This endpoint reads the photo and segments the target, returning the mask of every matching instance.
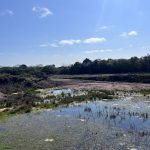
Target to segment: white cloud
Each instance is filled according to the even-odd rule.
[[[48,8],[44,7],[38,7],[34,6],[32,9],[32,11],[40,14],[39,18],[40,16],[40,18],[44,18],[48,16],[53,15],[53,11],[52,13]]]
[[[81,43],[81,40],[62,40],[58,43],[61,45],[72,45]]]
[[[91,44],[102,43],[107,41],[104,37],[100,38],[97,37],[94,37],[86,39],[82,42],[86,44]]]
[[[101,49],[99,50],[89,50],[84,52],[87,54],[99,53],[108,52],[112,52],[114,50],[110,49]]]
[[[59,43],[59,45],[71,45],[83,43],[86,44],[93,44],[106,42],[106,39],[102,37],[103,38],[99,38],[95,37],[96,38],[90,38],[82,40],[77,39],[79,40],[72,40],[74,39],[68,40],[61,40]]]
[[[70,46],[80,44],[93,44],[102,43],[108,41],[106,39],[102,37],[103,38],[97,38],[99,37],[95,38],[91,38],[80,40],[82,39],[78,39],[74,40],[76,39],[61,40],[57,42],[51,43],[45,43],[40,45],[40,47],[55,47],[56,48],[60,46],[68,46],[66,45]]]
[[[103,30],[110,28],[107,26],[102,26],[98,29]]]
[[[2,16],[7,16],[5,15],[12,16],[14,15],[14,12],[11,10],[9,9],[5,9],[1,11],[0,14]]]
[[[128,32],[124,32],[121,34],[120,35],[121,37],[125,37],[138,36],[138,32],[133,30],[133,31]]]
[[[131,31],[127,34],[130,36],[137,36],[138,35],[137,31]]]

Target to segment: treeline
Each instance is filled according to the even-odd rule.
[[[18,75],[21,77],[30,77],[41,78],[41,79],[45,78],[45,79],[51,74],[108,74],[113,73],[111,74],[124,73],[149,73],[150,71],[150,55],[148,55],[140,58],[136,57],[132,57],[129,59],[113,59],[101,60],[99,59],[92,61],[91,60],[86,58],[82,63],[78,62],[74,63],[74,64],[69,66],[55,67],[55,65],[39,66],[37,66],[29,67],[25,65],[21,65],[18,67],[1,67],[0,70],[0,75],[4,74],[11,75]],[[2,82],[5,82],[5,80],[0,80],[0,84]]]
[[[101,60],[99,59],[92,61],[88,59],[86,59],[81,63],[77,62],[73,65],[64,68],[61,73],[68,74],[106,74],[127,73],[149,73],[150,71],[150,55],[147,55],[147,56],[139,58],[137,57],[132,57],[129,59],[115,59]]]

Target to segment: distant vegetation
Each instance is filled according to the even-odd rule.
[[[20,77],[19,79],[15,79],[15,78],[12,80],[23,80],[24,75],[28,77],[32,77],[45,78],[45,79],[51,74],[105,74],[112,73],[110,74],[123,73],[150,73],[150,55],[148,55],[140,58],[136,57],[132,57],[129,59],[111,59],[103,60],[99,59],[92,61],[90,59],[86,58],[82,63],[78,62],[74,63],[74,64],[69,66],[55,67],[55,65],[39,66],[35,66],[29,67],[25,65],[21,65],[17,67],[1,67],[0,70],[0,74],[14,75],[20,75]],[[1,82],[7,82],[7,79],[1,79]]]
[[[0,92],[5,93],[11,93],[29,89],[45,88],[57,85],[51,81],[49,77],[52,75],[59,74],[73,75],[94,74],[115,74],[117,75],[114,76],[100,76],[96,77],[80,78],[83,79],[95,80],[104,81],[116,81],[137,82],[150,83],[150,75],[145,75],[141,73],[150,73],[150,55],[148,55],[140,58],[134,57],[129,58],[131,59],[113,59],[101,60],[99,59],[92,61],[86,58],[82,63],[77,62],[72,65],[69,66],[55,67],[55,65],[39,66],[27,66],[23,64],[23,65],[11,67],[1,67],[0,70]],[[127,74],[125,75],[118,75],[117,74]],[[143,75],[139,75],[136,73],[139,73]],[[132,75],[129,74],[131,73]]]
[[[132,57],[129,59],[115,59],[101,60],[99,59],[92,61],[88,59],[86,59],[81,63],[77,62],[74,64],[70,66],[66,67],[56,68],[58,69],[58,73],[63,74],[106,74],[127,73],[149,73],[150,71],[150,55],[147,55],[147,56],[139,58],[137,57]]]
[[[0,68],[0,92],[5,93],[10,93],[19,92],[30,89],[44,88],[48,87],[52,87],[56,84],[51,81],[51,83],[48,78],[51,73],[50,70],[50,68],[56,68],[52,66],[39,67],[39,66],[32,67],[28,67],[25,65],[21,65],[18,67],[4,67]],[[48,70],[49,72],[47,72]]]

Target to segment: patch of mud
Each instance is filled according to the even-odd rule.
[[[0,100],[7,98],[6,97],[6,95],[1,92],[0,93]]]
[[[93,81],[89,81],[81,80],[69,79],[53,78],[51,79],[57,82],[61,82],[61,86],[64,88],[82,89],[89,90],[93,89],[102,90],[125,90],[129,91],[133,90],[137,90],[150,89],[150,84],[136,83],[119,82],[107,82]]]

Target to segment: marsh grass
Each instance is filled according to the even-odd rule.
[[[0,149],[3,150],[11,150],[12,148],[4,144],[0,144]]]
[[[75,102],[81,102],[86,101],[100,99],[98,100],[107,99],[112,100],[116,97],[114,93],[114,91],[96,90],[94,90],[84,91],[87,93],[83,95],[77,95],[71,96],[67,94],[63,93],[60,95],[56,96],[52,95],[48,95],[45,97],[43,98],[36,95],[40,93],[38,92],[32,92],[32,90],[30,90],[28,91],[19,93],[8,96],[7,100],[3,101],[1,105],[2,108],[6,107],[7,109],[7,114],[13,114],[30,113],[32,110],[32,108],[47,109],[52,109],[57,107],[61,105],[68,104]],[[47,100],[50,102],[45,102],[45,100]]]
[[[3,121],[5,121],[9,115],[9,113],[7,112],[0,112],[0,122]]]
[[[58,107],[60,105],[74,103],[72,102],[77,102],[90,101],[88,100],[93,101],[98,99],[101,100],[105,99],[106,101],[106,99],[109,100],[113,100],[117,98],[118,97],[114,95],[114,91],[108,91],[100,90],[102,91],[97,90],[93,90],[91,91],[87,91],[87,95],[83,95],[70,97],[62,97],[58,103]]]
[[[45,103],[43,103],[39,105],[38,104],[37,108],[46,109],[52,109],[57,107],[58,105],[59,104],[47,103],[43,104]]]
[[[150,89],[145,89],[143,90],[138,91],[145,96],[150,95]]]

